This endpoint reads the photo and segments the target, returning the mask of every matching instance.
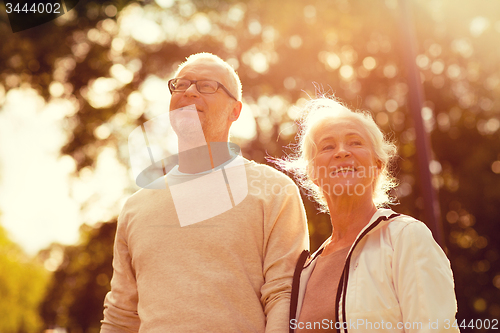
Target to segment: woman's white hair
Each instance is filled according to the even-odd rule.
[[[385,137],[369,112],[360,110],[352,111],[332,97],[322,96],[307,102],[302,109],[302,116],[299,121],[299,131],[297,135],[297,143],[292,154],[282,159],[273,160],[279,167],[294,174],[302,187],[306,190],[309,196],[319,203],[321,212],[329,212],[328,205],[320,187],[313,182],[313,160],[316,154],[315,138],[318,132],[324,125],[340,119],[348,119],[357,121],[364,127],[368,135],[375,157],[381,163],[381,169],[373,191],[373,201],[378,208],[394,201],[389,195],[389,191],[397,185],[396,179],[390,175],[389,168],[392,158],[396,156],[397,150],[396,146]]]

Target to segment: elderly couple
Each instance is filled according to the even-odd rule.
[[[395,156],[395,146],[387,140],[368,113],[352,111],[329,97],[310,100],[304,107],[297,153],[294,157],[278,161],[279,166],[294,173],[324,211],[330,213],[333,233],[314,254],[310,256],[306,218],[298,189],[288,177],[270,167],[243,159],[246,177],[253,180],[252,187],[271,182],[287,191],[251,191],[230,209],[194,224],[182,227],[169,189],[142,189],[128,199],[119,217],[115,241],[111,290],[105,298],[101,332],[183,332],[439,332],[458,331],[454,324],[457,310],[452,273],[448,259],[433,239],[430,231],[422,222],[380,207],[389,202],[387,192],[395,185],[387,167],[391,158]],[[194,104],[207,143],[227,142],[230,126],[239,117],[242,106],[240,80],[234,69],[218,57],[207,53],[191,55],[179,67],[169,85],[171,94],[170,111]],[[198,163],[199,155],[184,156],[170,173],[191,180],[210,173],[233,158],[231,151],[227,149],[210,158],[211,164]],[[193,200],[190,207],[194,212],[207,205],[201,200]],[[209,203],[214,200],[209,189],[200,188]]]

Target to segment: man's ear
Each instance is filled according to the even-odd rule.
[[[235,101],[229,115],[229,120],[232,122],[236,121],[239,117],[241,113],[242,107],[242,102],[240,101]]]

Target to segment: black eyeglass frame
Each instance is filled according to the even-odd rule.
[[[213,80],[191,80],[183,78],[174,78],[168,81],[168,86],[171,94],[174,92],[183,92],[187,90],[193,83],[194,85],[195,83],[197,91],[203,94],[212,94],[217,92],[219,88],[222,88],[228,95],[230,97],[237,101],[237,99],[224,85],[217,81]],[[209,81],[216,82],[217,84],[217,89],[212,93],[204,92],[202,93],[199,88],[198,83],[198,82],[202,82],[204,81]],[[178,81],[176,80],[185,80],[190,81],[190,85],[184,90],[177,90],[173,89],[173,87],[174,81]]]

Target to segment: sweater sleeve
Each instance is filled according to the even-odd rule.
[[[413,221],[404,227],[399,234],[394,243],[393,272],[395,289],[398,296],[406,332],[416,333],[431,332],[435,333],[446,332],[459,332],[458,328],[453,326],[457,309],[452,272],[449,261],[443,251],[435,241],[429,229],[421,221]]]
[[[115,238],[113,264],[113,276],[111,282],[111,291],[106,295],[104,303],[104,319],[102,320],[101,333],[139,332],[140,320],[137,312],[138,296],[135,274],[132,265],[127,241],[126,232],[127,228],[125,207],[118,219],[117,229]]]
[[[309,248],[308,231],[304,207],[297,186],[290,180],[282,189],[278,195],[274,195],[269,205],[265,210],[265,233],[266,237],[264,245],[263,272],[265,281],[261,289],[261,299],[266,317],[266,333],[277,332],[289,332],[289,312],[291,288],[295,265],[302,251]]]

